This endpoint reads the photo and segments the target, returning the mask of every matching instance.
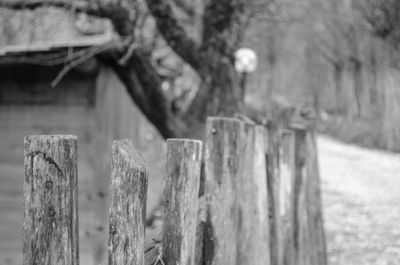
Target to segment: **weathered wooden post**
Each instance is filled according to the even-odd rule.
[[[23,265],[29,265],[53,264],[58,265],[79,265],[79,257],[78,208],[77,165],[77,137],[69,135],[43,135],[41,136],[27,136],[24,143],[25,169],[24,194],[25,201],[24,220]]]
[[[109,247],[109,265],[144,265],[144,240],[145,232],[146,210],[147,178],[146,166],[142,158],[135,150],[131,142],[126,140],[114,141],[112,147],[111,181],[110,192],[110,213],[109,236],[108,249]]]
[[[295,244],[296,254],[296,258],[299,265],[304,265],[311,264],[310,253],[312,251],[309,239],[308,227],[307,196],[307,181],[306,153],[306,141],[305,143],[306,130],[302,129],[295,129],[295,146],[296,144],[295,163],[296,168],[295,176],[296,174],[295,183],[295,205],[296,209],[295,213],[294,218],[296,233]]]
[[[269,241],[269,226],[268,201],[266,171],[266,165],[264,149],[264,127],[249,124],[245,124],[245,144],[242,159],[241,173],[238,180],[237,191],[239,212],[238,233],[238,256],[237,264],[246,265],[269,265],[271,261]]]
[[[295,131],[296,153],[295,158],[296,171],[295,192],[295,212],[294,216],[295,232],[295,239],[296,259],[298,265],[326,265],[327,263],[325,236],[323,227],[321,198],[318,162],[315,140],[312,129],[307,129],[297,128]]]
[[[236,187],[238,180],[239,169],[244,133],[244,125],[240,120],[231,118],[218,118],[212,117],[207,119],[206,132],[205,161],[205,185],[206,207],[206,217],[204,237],[204,263],[210,265],[224,265],[226,264],[235,265],[237,256],[237,240],[238,214],[236,192]]]
[[[267,180],[269,223],[269,227],[271,265],[281,265],[281,245],[279,244],[281,235],[279,234],[281,224],[279,210],[280,201],[279,198],[279,149],[281,138],[280,130],[271,120],[267,125],[264,131],[264,148],[267,171],[266,176]]]
[[[163,252],[163,260],[166,265],[182,264],[189,265],[194,265],[195,242],[198,206],[198,196],[200,180],[202,152],[202,141],[179,139],[167,139],[167,156],[166,179],[164,197],[164,216],[162,246]]]
[[[197,223],[196,227],[195,248],[195,265],[203,265],[204,255],[204,235],[206,220],[206,206],[205,195],[198,197]],[[202,181],[201,179],[200,182]]]
[[[282,254],[281,257],[283,265],[295,265],[294,232],[294,196],[295,174],[295,141],[294,132],[290,130],[283,130],[282,135],[280,153],[280,182],[279,191],[280,203],[279,212],[281,224],[280,236],[280,242]]]

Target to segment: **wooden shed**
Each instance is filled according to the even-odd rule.
[[[149,164],[149,190],[155,193],[161,193],[163,182],[162,172],[165,154],[159,149],[165,144],[156,131],[136,107],[116,75],[108,68],[93,58],[68,72],[56,86],[52,88],[51,83],[62,70],[63,66],[46,66],[39,63],[34,64],[26,58],[48,56],[62,52],[77,51],[104,44],[112,40],[113,34],[107,26],[100,25],[96,32],[84,35],[78,34],[72,25],[77,20],[64,12],[47,8],[30,12],[42,12],[41,15],[21,12],[13,14],[0,11],[2,19],[8,14],[12,18],[23,19],[20,23],[23,33],[12,33],[7,41],[5,37],[7,27],[12,29],[16,22],[11,20],[2,24],[0,32],[0,191],[0,264],[10,265],[22,264],[22,233],[23,203],[22,193],[24,172],[23,161],[23,140],[25,135],[40,134],[73,134],[78,136],[78,158],[80,237],[81,264],[97,264],[104,256],[104,248],[107,242],[107,200],[112,140],[126,138],[131,139]],[[51,37],[42,31],[29,39],[25,35],[36,30],[28,20],[32,18],[40,19],[45,32],[48,21],[54,21],[54,16],[58,16],[61,26],[57,28],[63,35],[59,35],[53,25],[48,27],[52,33]],[[156,206],[158,196],[149,195],[148,212]]]

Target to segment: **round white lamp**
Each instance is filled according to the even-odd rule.
[[[247,48],[241,48],[236,51],[235,56],[235,68],[237,72],[242,73],[247,73],[254,72],[257,66],[257,56],[255,52],[251,49]]]
[[[251,49],[247,48],[241,48],[236,51],[235,56],[235,68],[237,72],[241,74],[240,81],[241,97],[244,102],[245,91],[246,89],[247,74],[255,71],[257,66],[257,56],[255,52]]]

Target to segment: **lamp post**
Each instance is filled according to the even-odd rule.
[[[241,98],[244,99],[246,87],[247,77],[248,73],[254,72],[256,70],[257,64],[257,56],[255,52],[251,49],[247,48],[241,48],[236,51],[235,56],[235,67],[236,71],[240,74],[240,80]]]

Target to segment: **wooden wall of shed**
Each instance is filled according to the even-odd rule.
[[[96,126],[93,136],[93,155],[96,178],[96,188],[100,197],[98,208],[95,212],[99,215],[97,226],[102,227],[107,231],[108,213],[108,207],[107,207],[110,176],[110,163],[111,145],[112,141],[127,138],[131,140],[137,149],[142,155],[147,164],[149,178],[147,204],[147,214],[151,213],[157,205],[162,194],[164,181],[164,172],[166,147],[164,142],[159,134],[143,115],[135,105],[122,84],[112,70],[102,65],[96,83],[96,94],[94,114],[94,118]],[[101,237],[95,241],[97,245],[95,254],[100,261],[105,258],[106,243],[107,233],[102,233]]]
[[[42,67],[14,66],[3,66],[0,70],[0,264],[9,265],[17,265],[22,264],[22,236],[23,198],[24,160],[23,146],[24,136],[42,134],[76,134],[79,139],[79,159],[78,163],[79,179],[79,197],[81,256],[82,264],[93,264],[93,256],[91,252],[92,214],[93,204],[90,198],[93,191],[93,179],[94,175],[90,161],[90,151],[92,144],[92,139],[91,135],[94,130],[92,119],[93,113],[93,108],[89,102],[90,95],[85,92],[94,91],[95,85],[93,76],[84,76],[74,72],[65,78],[58,88],[50,88],[51,79],[57,73],[57,69],[50,69]]]
[[[97,264],[104,259],[107,240],[103,240],[107,234],[108,199],[111,149],[112,140],[126,138],[132,140],[147,162],[149,170],[149,181],[148,212],[154,209],[162,193],[165,152],[164,142],[132,102],[125,89],[111,70],[102,66],[97,75],[86,75],[71,71],[56,88],[51,88],[50,83],[60,69],[33,66],[29,67],[8,67],[0,69],[0,240],[0,264],[15,265],[22,263],[22,227],[23,203],[22,191],[23,183],[23,139],[25,135],[36,134],[74,134],[78,136],[78,169],[79,191],[80,245],[81,264]]]
[[[102,191],[107,193],[109,176],[111,147],[112,141],[127,138],[131,140],[137,149],[143,156],[148,165],[149,173],[149,185],[148,214],[156,207],[158,195],[156,194],[162,193],[163,187],[166,147],[163,139],[132,101],[125,88],[111,69],[104,66],[101,69],[96,82],[95,116],[94,116],[96,127],[94,134],[94,150],[93,158],[96,162],[95,167],[102,172],[107,172],[105,177],[106,181],[100,185],[104,185]],[[99,154],[103,159],[98,159]]]

